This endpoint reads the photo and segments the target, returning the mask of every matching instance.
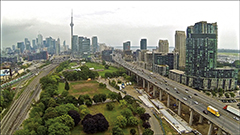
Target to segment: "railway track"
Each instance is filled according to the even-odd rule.
[[[2,120],[1,123],[1,135],[8,135],[13,134],[16,129],[17,129],[24,119],[29,109],[33,98],[37,95],[37,91],[41,90],[40,89],[40,87],[39,82],[42,77],[46,75],[58,65],[52,64],[42,70],[46,70],[44,71],[33,79],[33,80],[26,88],[22,93],[17,100],[14,101],[9,110]],[[34,91],[32,95],[30,95],[33,88],[34,90]],[[36,89],[35,87],[36,85]]]

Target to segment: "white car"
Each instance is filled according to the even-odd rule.
[[[188,93],[188,91],[184,91],[187,93]]]
[[[234,116],[233,118],[238,121],[239,121],[239,118]]]
[[[183,100],[187,101],[187,98],[183,97]]]
[[[198,102],[196,101],[193,102],[196,104],[198,104]]]

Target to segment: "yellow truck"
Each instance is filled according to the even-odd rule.
[[[215,108],[211,106],[208,106],[207,109],[207,111],[211,112],[213,114],[218,117],[220,117],[219,111]]]

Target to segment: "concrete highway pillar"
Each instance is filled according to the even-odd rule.
[[[142,78],[143,82],[143,88],[145,88],[145,80],[143,79]]]
[[[159,99],[161,102],[162,98],[162,91],[163,90],[159,89]]]
[[[202,123],[203,120],[203,116],[201,114],[199,117],[199,123]]]
[[[150,90],[150,82],[148,82],[148,85],[147,92],[151,91]]]
[[[178,115],[181,116],[181,102],[179,100],[178,109]]]
[[[155,99],[156,91],[157,87],[155,86],[153,86],[153,96]]]
[[[211,135],[213,127],[213,123],[211,121],[210,123],[208,133],[208,135]]]
[[[223,129],[219,128],[218,129],[217,135],[222,135],[222,130]]]
[[[171,95],[167,94],[167,105],[168,109],[170,105],[170,96]]]
[[[194,110],[190,109],[190,114],[189,121],[189,125],[192,126],[193,116],[193,111]]]

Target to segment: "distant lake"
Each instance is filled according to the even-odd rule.
[[[135,50],[140,49],[140,46],[130,46],[130,49],[134,51],[137,51]],[[157,46],[147,46],[147,49],[150,51],[152,51],[152,49],[156,49]],[[122,51],[123,47],[124,46],[112,46],[110,46],[115,48],[113,49],[121,49]],[[174,47],[169,47],[169,52],[172,52],[174,49]]]

